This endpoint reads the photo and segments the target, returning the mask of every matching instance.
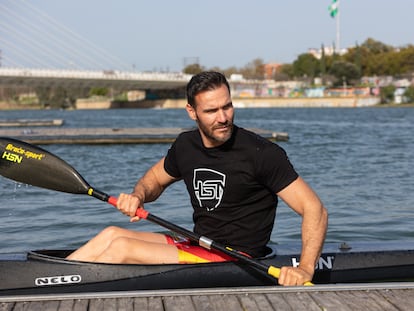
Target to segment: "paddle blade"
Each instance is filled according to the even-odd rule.
[[[19,182],[47,189],[76,194],[87,194],[90,187],[80,174],[74,168],[58,157],[41,148],[12,138],[0,137],[0,174],[5,177],[13,180]]]

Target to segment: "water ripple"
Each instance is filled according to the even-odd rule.
[[[368,109],[265,109],[239,109],[236,113],[236,123],[243,127],[252,127],[289,132],[290,141],[279,143],[287,151],[292,162],[298,171],[318,193],[329,211],[330,219],[327,241],[388,240],[405,240],[414,238],[414,180],[412,176],[414,157],[414,108]],[[108,225],[117,225],[132,229],[158,231],[163,229],[146,221],[130,224],[128,218],[118,212],[111,206],[87,196],[59,193],[13,182],[0,177],[0,212],[1,252],[9,252],[40,248],[76,248]],[[168,150],[168,145],[120,145],[98,146],[50,145],[45,148],[58,155],[77,169],[91,185],[112,195],[131,191],[137,179]],[[138,110],[82,111],[5,111],[3,118],[13,119],[26,118],[63,118],[67,127],[180,127],[187,128],[193,126],[183,110]],[[192,228],[191,210],[185,185],[178,183],[169,188],[157,201],[146,205],[147,209],[159,216],[188,229]],[[279,242],[299,241],[301,224],[298,216],[282,203],[278,207],[276,224],[272,236],[272,241]]]

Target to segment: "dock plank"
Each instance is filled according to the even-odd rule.
[[[216,310],[211,296],[195,296],[192,298],[194,306],[197,306],[197,311],[212,311]]]
[[[372,295],[372,291],[346,291],[342,292],[338,292],[338,296],[340,297],[340,301],[347,301],[347,304],[354,310],[358,309],[362,310],[396,310],[393,305],[389,304],[385,309],[381,308],[381,306]]]
[[[389,290],[381,293],[382,297],[400,310],[403,311],[410,311],[414,310],[414,291],[412,290]]]
[[[89,301],[85,300],[77,300],[72,299],[68,300],[64,300],[60,301],[60,304],[58,309],[56,310],[61,311],[86,311],[88,308]]]
[[[269,301],[276,311],[291,311],[293,310],[291,306],[282,294],[276,294],[272,293],[270,294],[266,294],[266,296]]]
[[[117,298],[117,301],[116,308],[112,310],[127,311],[134,311],[134,299],[129,297],[125,297],[121,298]],[[140,309],[143,310],[147,310],[145,309]]]
[[[167,311],[197,311],[196,307],[194,305],[191,297],[189,296],[168,296],[163,299],[164,301],[164,310]]]
[[[342,298],[338,296],[337,292],[333,291],[328,291],[326,292],[316,292],[311,294],[312,299],[315,301],[320,308],[320,310],[334,310],[338,309],[338,306],[341,305],[340,311],[352,311],[356,310],[351,307],[341,303],[342,299]]]
[[[63,125],[63,119],[16,119],[12,120],[0,120],[0,127],[36,127],[55,126],[59,126]]]
[[[163,311],[165,310],[163,304],[162,298],[160,297],[137,297],[133,299],[131,306],[134,308],[131,310],[152,311]],[[128,311],[131,309],[123,309]]]
[[[75,300],[74,303],[73,311],[87,311],[89,307],[89,300],[79,299],[77,300]]]
[[[148,300],[148,310],[151,311],[163,311],[164,309],[164,307],[162,299],[159,297],[149,297]],[[139,308],[135,308],[134,310],[140,310]]]
[[[12,309],[9,309],[15,311],[20,311],[29,310],[27,306],[30,304],[27,302],[19,302],[15,304]]]
[[[188,128],[51,128],[37,128],[35,129],[0,129],[0,136],[6,137],[10,137],[25,141],[34,144],[131,144],[172,143],[181,132],[189,130]],[[253,128],[248,129],[272,141],[285,141],[289,140],[289,134],[282,132],[275,132],[262,129]]]
[[[213,311],[214,310],[241,310],[241,306],[239,301],[235,295],[229,295],[223,294],[225,295],[213,295],[207,296],[209,299],[210,305]],[[193,298],[194,302],[197,303],[199,298],[204,296],[197,296]]]
[[[279,310],[299,311],[304,310],[339,310],[343,311],[354,310],[384,310],[388,311],[396,310],[409,311],[414,310],[414,282],[391,284],[343,285],[320,286],[301,288],[266,287],[256,288],[190,289],[185,290],[157,291],[142,291],[71,294],[40,296],[30,296],[0,297],[0,311],[35,310],[83,311],[102,310],[143,311],[211,311],[220,310],[237,311],[258,310],[262,311]]]
[[[256,302],[253,295],[246,294],[238,296],[242,307],[241,310],[260,310],[259,307]]]
[[[255,295],[255,300],[258,307],[258,310],[275,310],[272,305],[266,294],[262,294],[258,295]],[[278,309],[276,308],[276,310],[280,310]]]
[[[376,291],[370,291],[367,293],[362,293],[358,292],[354,294],[358,297],[359,295],[362,300],[364,295],[368,294],[369,299],[371,300],[373,304],[379,305],[379,309],[384,310],[401,310],[394,304],[393,304],[386,299],[379,291],[375,290]]]
[[[0,311],[11,311],[13,309],[14,303],[1,302],[0,305]]]
[[[310,293],[302,292],[292,293],[287,293],[283,295],[289,305],[291,306],[292,310],[304,310],[315,311],[319,311],[321,310],[317,303],[313,300],[309,294]]]

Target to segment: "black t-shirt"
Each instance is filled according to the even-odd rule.
[[[188,190],[193,208],[194,231],[213,240],[249,254],[254,257],[264,256],[266,249],[266,245],[269,241],[276,213],[277,199],[276,193],[286,187],[298,177],[285,152],[282,148],[266,139],[242,128],[234,127],[233,135],[228,141],[219,147],[205,149],[198,129],[182,133],[177,138],[168,152],[164,166],[168,174],[174,177],[183,179]]]

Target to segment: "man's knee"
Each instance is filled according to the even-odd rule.
[[[120,227],[112,226],[108,226],[110,227],[106,227],[103,231],[102,229],[101,235],[103,235],[112,240],[114,238],[115,238],[120,235],[121,229]]]

